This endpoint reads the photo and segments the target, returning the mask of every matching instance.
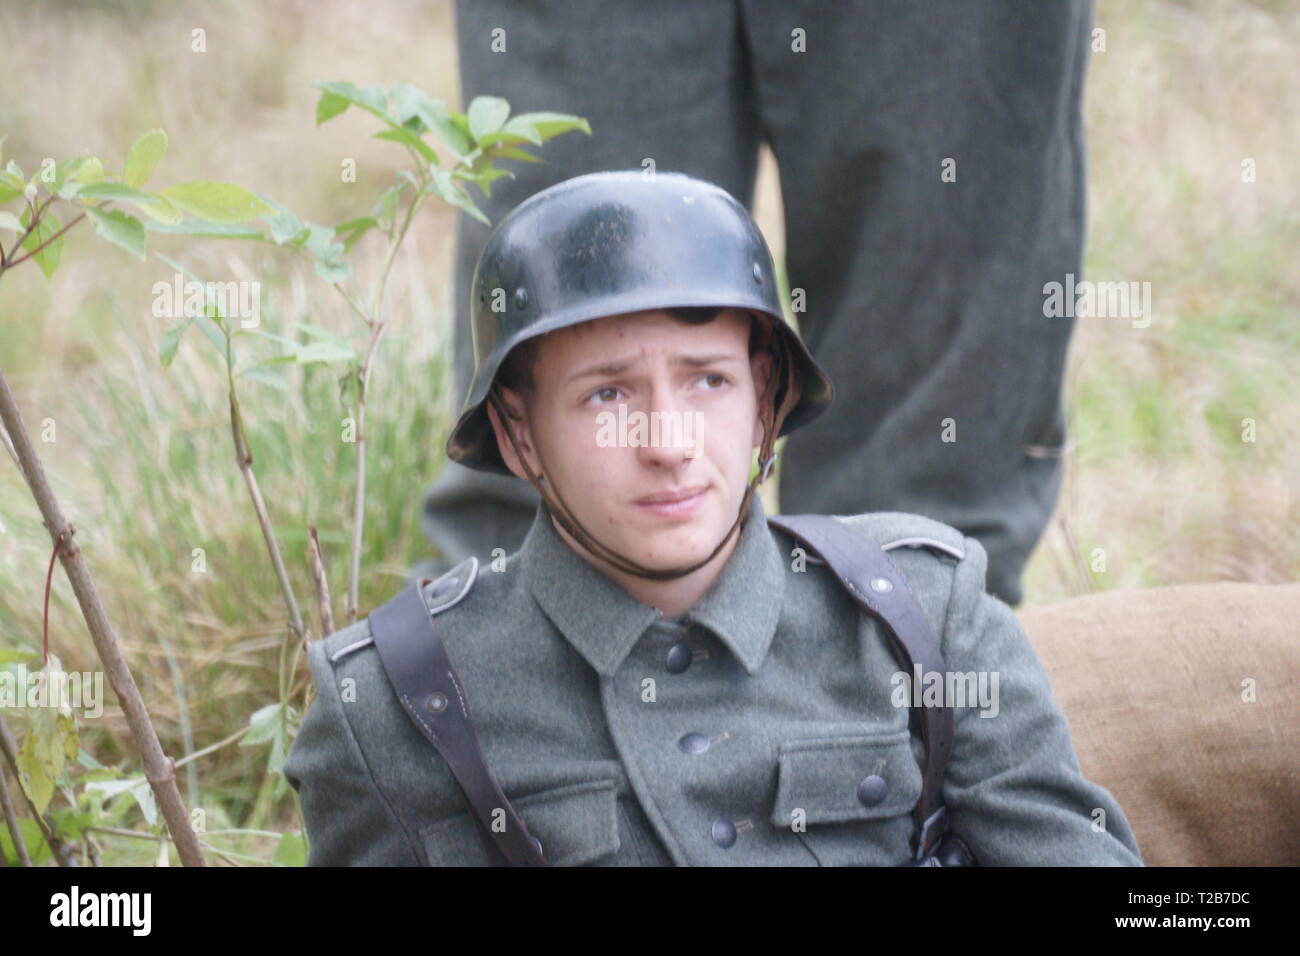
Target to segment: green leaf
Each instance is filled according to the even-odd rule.
[[[352,274],[352,269],[350,264],[342,260],[336,261],[317,261],[314,265],[315,270],[327,283],[334,284],[347,280]]]
[[[498,131],[479,138],[479,146],[486,147],[494,144],[511,145],[523,142],[528,142],[537,145],[541,145],[543,141],[537,129],[520,116],[516,116],[503,125]]]
[[[332,331],[306,322],[299,322],[297,327],[310,336],[324,341],[331,342],[342,348],[350,349],[350,345],[343,337]]]
[[[159,356],[161,367],[168,368],[174,359],[182,336],[193,322],[193,318],[186,318],[181,324],[165,332],[160,340],[159,349]]]
[[[532,127],[545,140],[574,129],[579,129],[591,136],[590,123],[584,118],[572,115],[551,112],[518,113],[510,122]]]
[[[382,86],[372,86],[363,90],[348,81],[331,81],[313,84],[324,91],[317,105],[317,126],[345,111],[351,105],[355,105],[383,119],[389,119],[386,111],[387,94]]]
[[[436,165],[438,161],[436,152],[414,132],[402,126],[394,126],[387,130],[374,134],[374,138],[384,139],[401,143],[415,150],[427,161]]]
[[[312,364],[336,361],[350,361],[356,358],[353,349],[330,342],[323,341],[321,342],[314,342],[301,347],[297,355],[298,364]]]
[[[334,283],[342,281],[351,275],[351,266],[342,258],[344,251],[342,243],[336,243],[334,230],[314,223],[306,223],[309,230],[308,238],[303,244],[316,260],[314,264],[316,270],[327,282]]]
[[[22,192],[26,184],[21,169],[12,158],[10,159],[0,173],[0,182],[11,188],[16,189],[18,194]]]
[[[264,360],[249,368],[267,366],[272,366],[291,363],[296,363],[296,354],[281,354]]]
[[[161,191],[161,195],[178,207],[196,217],[213,223],[226,224],[242,223],[271,214],[273,210],[253,193],[241,187],[226,183],[199,181],[169,187]]]
[[[314,223],[307,223],[310,233],[304,245],[316,257],[325,261],[336,261],[341,253],[341,243],[336,243],[334,237],[334,230]]]
[[[492,155],[497,158],[517,160],[532,163],[540,163],[545,162],[540,158],[522,149],[510,147],[505,147],[492,150]]]
[[[345,111],[351,103],[348,99],[337,94],[326,91],[321,96],[317,103],[316,120],[318,126]]]
[[[259,197],[273,210],[272,214],[263,217],[270,228],[272,240],[280,245],[295,239],[303,233],[303,225],[296,215],[280,203],[267,197]]]
[[[404,83],[397,83],[392,88],[392,108],[397,124],[410,128],[417,134],[432,130],[450,149],[458,160],[472,148],[473,144],[467,133],[452,122],[444,103],[439,100],[431,100],[424,91]]]
[[[432,181],[429,187],[429,191],[455,206],[465,211],[485,225],[490,225],[490,221],[477,207],[462,187],[452,180],[450,173],[440,169],[431,169]]]
[[[287,391],[289,386],[284,377],[266,366],[266,362],[245,369],[238,375],[282,391]]]
[[[334,227],[334,237],[343,241],[343,255],[348,254],[364,234],[371,229],[379,227],[378,220],[372,216],[353,219]]]
[[[427,111],[421,114],[421,118],[447,146],[458,161],[462,161],[475,148],[468,131],[468,123],[461,114],[449,115],[439,103],[439,109],[435,112]]]
[[[57,164],[54,183],[50,185],[49,190],[52,194],[65,199],[69,198],[80,189],[80,184],[74,181],[77,170],[88,161],[89,157],[79,156],[67,159]]]
[[[255,328],[241,329],[235,334],[248,335],[253,335],[276,342],[288,348],[292,354],[291,357],[295,356],[302,347],[300,343],[283,336],[260,329]]]
[[[196,320],[196,326],[204,336],[218,351],[223,361],[225,360],[228,346],[222,326],[217,320],[207,315]],[[232,362],[235,357],[233,345],[230,349],[230,355]]]
[[[61,225],[55,216],[47,211],[42,216],[36,227],[22,242],[22,248],[31,254],[59,232]],[[64,241],[63,237],[59,237],[32,256],[48,280],[58,267]],[[22,216],[22,226],[27,227],[30,222],[30,209],[24,209]]]
[[[282,704],[276,703],[264,706],[251,715],[249,722],[249,730],[240,741],[240,746],[251,746],[269,741],[281,730],[282,726],[281,716]]]
[[[101,160],[96,157],[88,157],[85,162],[79,165],[73,178],[84,187],[101,183],[104,178],[104,170]]]
[[[33,652],[24,650],[7,648],[0,648],[0,665],[17,662],[25,662],[29,664],[39,664],[39,656]]]
[[[146,230],[153,233],[215,238],[264,240],[268,237],[260,230],[246,225],[214,223],[198,219],[176,224],[145,223]]]
[[[304,837],[298,833],[284,833],[281,838],[272,858],[272,863],[286,866],[305,867],[307,860],[307,846]]]
[[[172,225],[181,223],[183,217],[179,209],[168,200],[156,194],[147,193],[121,183],[102,182],[84,186],[77,190],[76,197],[83,200],[97,200],[127,202],[133,204],[152,219],[163,224]]]
[[[0,229],[6,230],[19,233],[24,231],[25,227],[16,216],[9,212],[4,211],[0,211]]]
[[[240,742],[240,746],[252,746],[269,741],[273,745],[267,766],[274,772],[278,772],[283,765],[286,755],[287,734],[286,723],[293,718],[293,709],[283,710],[282,704],[277,703],[261,708],[250,717],[249,731]]]
[[[478,96],[470,103],[466,115],[469,127],[468,131],[475,141],[479,142],[485,137],[500,130],[508,117],[510,109],[508,101],[495,96]]]
[[[390,89],[393,117],[398,124],[407,125],[412,118],[421,120],[419,124],[429,129],[429,124],[425,122],[421,114],[430,110],[434,105],[425,92],[417,87],[404,83],[396,83]]]
[[[97,207],[90,207],[86,210],[92,221],[96,231],[101,237],[135,255],[142,261],[146,260],[144,227],[138,219],[118,210],[108,210]]]
[[[60,808],[52,810],[50,815],[54,824],[55,831],[66,838],[81,839],[87,827],[94,825],[95,821],[93,812],[88,811],[80,812],[72,808]]]
[[[378,227],[387,234],[391,236],[394,227],[397,202],[402,193],[410,184],[408,180],[403,179],[379,195],[371,211],[371,216],[377,220]]]
[[[481,171],[473,172],[458,170],[452,174],[456,178],[476,183],[483,191],[485,195],[490,198],[491,192],[490,184],[495,180],[504,176],[515,178],[514,173],[489,166]]]
[[[156,165],[166,153],[168,144],[166,133],[161,129],[153,129],[142,135],[134,144],[128,154],[122,179],[128,186],[140,187],[147,181]]]
[[[17,762],[21,786],[35,805],[38,814],[43,814],[53,795],[54,782],[49,773],[47,756],[40,735],[34,731],[29,731],[19,752]]]
[[[115,771],[111,771],[102,764],[91,754],[84,749],[79,750],[77,758],[78,763],[89,770],[100,771],[109,774],[115,773]],[[84,774],[83,779],[89,778],[90,774]]]
[[[224,361],[227,356],[228,345],[225,336],[223,319],[214,319],[208,314],[209,308],[205,306],[205,316],[195,320],[198,329],[218,351]],[[154,252],[155,256],[189,279],[207,288],[206,282],[179,262],[160,252]],[[230,358],[233,363],[235,356],[234,347],[230,346]]]
[[[95,781],[87,783],[84,788],[84,792],[100,794],[103,800],[108,801],[124,793],[129,794],[140,807],[147,823],[152,827],[157,821],[157,811],[152,790],[145,778],[141,776],[122,780]]]
[[[39,863],[49,858],[51,854],[37,822],[29,817],[23,816],[18,819],[19,832],[33,864]],[[0,828],[0,849],[8,866],[18,866],[19,859],[7,826]]]

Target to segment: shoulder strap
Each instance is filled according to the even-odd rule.
[[[451,662],[421,591],[431,581],[426,577],[404,588],[399,594],[370,613],[370,624],[374,643],[387,674],[408,716],[446,761],[469,806],[481,840],[493,865],[548,866],[540,848],[506,797],[483,755],[463,683]],[[492,831],[493,810],[504,811],[507,826],[503,832]]]
[[[901,571],[876,542],[857,534],[827,514],[769,516],[768,523],[787,532],[818,554],[857,602],[883,624],[893,643],[895,653],[910,673],[920,664],[923,674],[944,672],[944,660],[929,622]],[[929,855],[945,829],[946,811],[942,804],[942,785],[954,734],[954,719],[951,706],[923,706],[921,701],[912,701],[912,707],[920,709],[922,736],[926,755],[922,793],[914,811],[917,828],[912,844],[917,861]]]

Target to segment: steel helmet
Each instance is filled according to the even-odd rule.
[[[584,174],[544,189],[518,205],[493,228],[477,264],[471,287],[471,317],[476,369],[469,395],[447,442],[448,457],[469,467],[511,476],[501,457],[486,409],[494,379],[510,351],[524,341],[561,328],[604,317],[647,310],[697,306],[734,307],[766,315],[786,342],[799,392],[777,432],[783,435],[811,421],[831,404],[835,393],[831,382],[783,318],[772,256],[760,231],[744,206],[716,184],[676,172],[647,173],[637,169]],[[787,385],[777,385],[776,407],[782,407]]]

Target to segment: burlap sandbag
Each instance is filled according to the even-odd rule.
[[[1147,865],[1300,865],[1300,586],[1223,583],[1101,593],[1023,610],[1018,614],[1048,673],[1058,703],[1067,718],[1084,775],[1112,791],[1128,817]]]

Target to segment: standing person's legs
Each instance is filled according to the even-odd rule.
[[[504,163],[518,178],[494,182],[491,198],[474,197],[493,224],[530,195],[567,178],[604,169],[644,168],[649,158],[658,170],[685,172],[715,182],[748,204],[756,175],[758,142],[749,77],[733,3],[646,4],[635,0],[556,0],[523,4],[504,0],[459,0],[456,13],[462,94],[465,107],[478,94],[507,98],[514,113],[543,110],[577,114],[590,120],[592,137],[575,131],[550,141],[537,151],[545,164]],[[488,560],[494,548],[516,551],[530,525],[539,499],[534,488],[521,480],[478,472],[448,460],[423,499],[422,527],[444,563],[457,563],[472,554]],[[490,229],[460,215],[454,269],[454,294],[456,415],[473,379],[474,361],[466,306],[473,271]],[[493,52],[493,41],[506,44],[504,52]]]
[[[787,265],[791,289],[804,289],[807,309],[798,316],[806,342],[837,386],[837,401],[826,415],[788,439],[782,464],[780,495],[782,511],[848,514],[872,510],[912,511],[940,519],[979,539],[990,555],[988,590],[1013,605],[1021,600],[1020,574],[1056,503],[1065,428],[1060,386],[1073,320],[1044,317],[1044,284],[1080,271],[1085,222],[1084,155],[1080,102],[1091,16],[1089,1],[1030,3],[1007,0],[876,0],[854,4],[742,0],[762,121],[779,163],[787,225]],[[807,52],[791,50],[801,28]]]

